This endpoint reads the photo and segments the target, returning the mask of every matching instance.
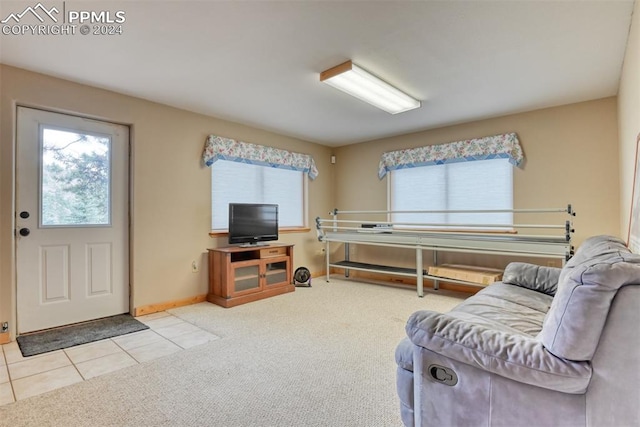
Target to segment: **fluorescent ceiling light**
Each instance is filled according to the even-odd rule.
[[[350,61],[344,63],[322,72],[320,75],[320,81],[328,84],[361,100],[366,102],[392,114],[395,114],[421,107],[421,102],[413,98],[380,79],[374,76]]]

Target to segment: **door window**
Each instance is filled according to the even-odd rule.
[[[111,159],[110,153],[111,141],[109,136],[94,135],[41,126],[41,150],[40,227],[46,227],[111,225],[110,183]]]

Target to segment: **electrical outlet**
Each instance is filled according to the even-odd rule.
[[[1,332],[3,333],[8,331],[9,327],[8,322],[3,322],[1,328]]]
[[[192,273],[198,273],[199,271],[198,265],[196,261],[192,261],[191,269]]]

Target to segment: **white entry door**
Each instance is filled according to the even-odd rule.
[[[24,333],[129,312],[128,219],[129,143],[128,127],[114,124],[27,108],[19,107],[17,117],[16,205],[17,320],[18,333]]]

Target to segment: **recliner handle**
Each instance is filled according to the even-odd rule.
[[[446,385],[453,386],[457,384],[458,380],[456,373],[452,369],[438,365],[433,364],[428,367],[428,371],[433,379],[440,383],[442,383]]]

